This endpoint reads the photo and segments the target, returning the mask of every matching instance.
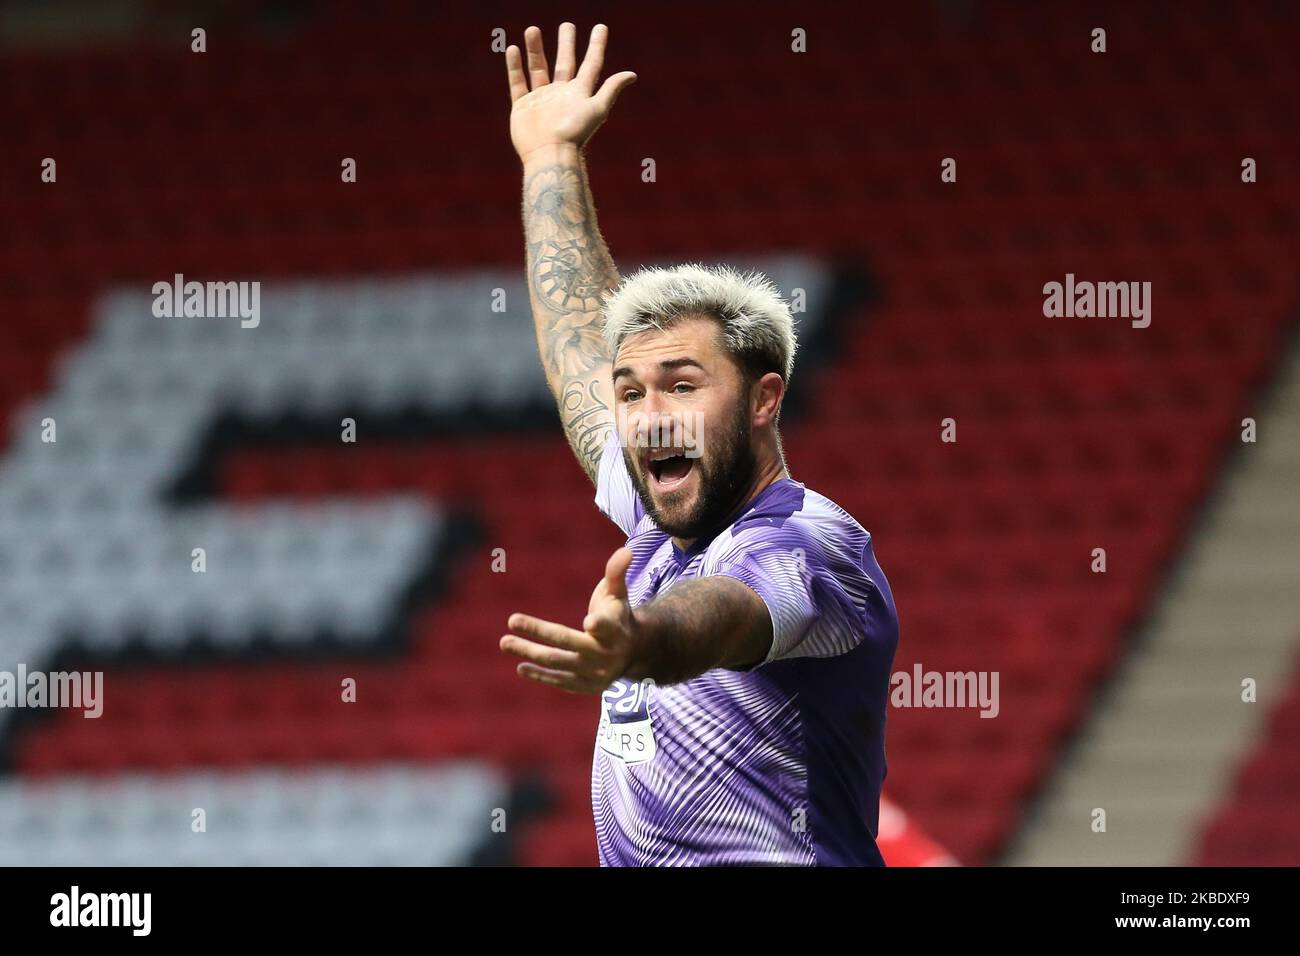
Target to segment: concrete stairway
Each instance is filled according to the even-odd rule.
[[[1284,692],[1300,628],[1300,347],[1295,347],[1257,413],[1258,441],[1244,444],[1232,458],[1186,554],[1119,672],[1095,705],[1094,715],[1030,814],[1003,862],[1015,865],[1177,865],[1187,861],[1199,829],[1230,784],[1233,771],[1261,727],[1271,701]],[[1248,677],[1256,680],[1258,703],[1242,702],[1242,681]],[[1092,832],[1093,808],[1106,810],[1106,832]]]

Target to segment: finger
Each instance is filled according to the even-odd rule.
[[[511,635],[503,635],[499,642],[500,649],[517,657],[551,669],[570,671],[577,671],[581,663],[581,657],[576,653],[542,644]]]
[[[530,25],[525,32],[525,44],[527,55],[529,74],[532,90],[549,83],[548,67],[545,55],[542,34],[539,28]]]
[[[635,72],[625,71],[608,77],[601,86],[595,95],[601,107],[603,112],[608,112],[612,108],[618,97],[624,89],[632,84],[637,78]]]
[[[553,78],[555,82],[571,80],[574,75],[576,56],[576,26],[570,22],[564,22],[559,27],[555,69]]]
[[[508,83],[512,102],[527,94],[529,90],[523,66],[522,57],[518,47],[511,44],[506,51],[506,60]]]
[[[544,668],[530,663],[520,663],[516,669],[518,675],[535,682],[553,686],[570,693],[594,693],[599,692],[573,674],[568,672]]]
[[[622,601],[627,601],[626,574],[631,564],[633,555],[630,549],[623,547],[614,552],[607,562],[604,579],[608,595]]]
[[[594,89],[603,66],[604,56],[608,35],[608,28],[603,24],[597,24],[592,30],[585,55],[582,63],[579,69],[577,78],[590,89]]]
[[[508,628],[514,634],[538,640],[555,647],[580,653],[598,651],[600,647],[592,638],[580,631],[555,623],[536,618],[525,614],[517,613],[511,615],[508,621]]]

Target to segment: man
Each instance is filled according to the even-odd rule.
[[[575,693],[601,694],[601,708],[591,792],[602,865],[882,865],[875,838],[885,765],[883,739],[889,674],[898,634],[893,600],[866,531],[840,507],[788,477],[776,424],[793,364],[795,337],[790,310],[769,279],[724,268],[645,269],[622,282],[599,233],[581,151],[635,75],[623,71],[598,84],[608,31],[596,25],[580,68],[576,63],[574,25],[561,25],[554,75],[550,75],[539,29],[526,30],[527,69],[517,46],[507,49],[512,139],[524,169],[523,211],[530,293],[541,357],[572,449],[596,486],[596,504],[627,534],[627,544],[610,558],[579,629],[513,613],[500,648],[519,658],[519,675]]]

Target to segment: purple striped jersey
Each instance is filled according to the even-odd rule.
[[[889,674],[899,634],[892,594],[875,557],[870,536],[843,508],[791,479],[776,480],[746,504],[730,526],[682,551],[646,516],[623,459],[616,435],[603,448],[595,504],[623,530],[634,556],[627,577],[630,604],[638,607],[682,579],[726,574],[750,586],[765,602],[773,619],[773,643],[765,661],[748,671],[714,669],[686,682],[660,686],[651,681],[616,680],[603,694],[592,772],[592,800],[600,863],[607,866],[680,865],[884,865],[876,844],[880,790],[885,773],[884,735]]]

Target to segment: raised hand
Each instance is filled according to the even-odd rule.
[[[506,63],[512,106],[510,125],[512,142],[522,161],[542,147],[562,145],[583,146],[607,118],[619,94],[636,79],[636,73],[625,71],[610,76],[597,88],[608,37],[608,28],[600,23],[593,28],[581,66],[576,68],[576,27],[566,21],[559,28],[556,62],[553,77],[549,71],[540,29],[531,25],[525,32],[527,71],[519,47],[512,45],[506,49]]]

